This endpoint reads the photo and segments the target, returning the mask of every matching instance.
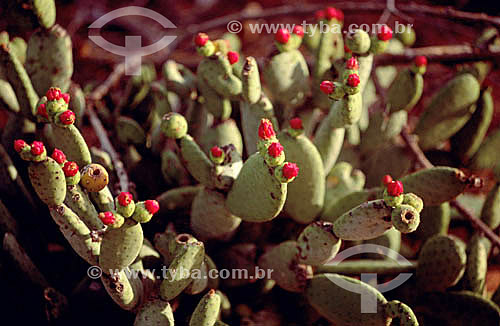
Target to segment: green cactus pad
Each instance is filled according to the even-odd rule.
[[[9,82],[5,81],[7,80],[0,79],[0,108],[4,109],[4,108],[12,112],[16,113],[20,111],[20,106],[13,88],[12,87]]]
[[[161,128],[162,132],[164,133],[166,137],[174,139],[179,139],[184,137],[187,133],[188,129],[188,125],[185,117],[178,113],[172,112],[166,114],[162,117]]]
[[[410,69],[404,69],[398,73],[398,75],[389,88],[387,92],[387,103],[390,107],[391,112],[402,110],[410,111],[416,104],[419,100],[423,92],[423,87],[424,81],[422,75],[413,73]]]
[[[127,219],[123,225],[119,228],[108,230],[103,236],[101,247],[101,253],[99,259],[99,263],[104,273],[110,273],[111,270],[121,270],[132,264],[140,252],[144,238],[142,228],[140,224],[131,219]]]
[[[426,325],[431,324],[435,321],[440,325],[469,326],[473,326],[496,325],[500,324],[500,309],[494,302],[474,293],[466,291],[458,292],[432,293],[425,296],[421,305],[417,307],[419,314],[419,319],[422,316]]]
[[[18,37],[14,37],[9,43],[9,48],[24,66],[26,59],[27,44],[23,38]]]
[[[173,151],[166,148],[161,154],[161,170],[164,180],[170,185],[185,184],[188,179],[188,174],[182,165],[178,155]]]
[[[90,151],[83,137],[77,127],[73,124],[63,128],[52,124],[47,126],[49,138],[48,138],[50,145],[63,151],[66,155],[68,160],[76,162],[80,168],[92,163]]]
[[[423,169],[403,177],[400,180],[404,186],[405,192],[410,192],[415,194],[423,200],[425,206],[434,206],[450,200],[462,193],[470,183],[464,172],[458,169],[450,167],[432,167],[434,168]]]
[[[500,224],[500,182],[497,182],[488,195],[484,204],[482,208],[481,215],[481,220],[487,224],[493,230],[497,228]]]
[[[228,119],[215,125],[205,131],[200,139],[200,144],[206,153],[208,154],[211,148],[216,145],[220,147],[231,144],[233,144],[238,152],[238,153],[243,154],[243,142],[241,134],[237,126],[236,122],[232,119]]]
[[[202,186],[199,185],[195,186],[186,186],[172,189],[165,192],[160,195],[156,198],[160,205],[160,214],[165,212],[168,210],[174,210],[178,209],[189,208],[196,195],[202,188]]]
[[[465,245],[461,240],[445,235],[436,235],[426,241],[419,255],[417,271],[417,276],[418,288],[424,292],[443,291],[457,283],[463,275],[466,267],[466,258],[467,260]]]
[[[391,318],[385,315],[385,306],[387,301],[381,293],[369,285],[363,282],[353,278],[336,274],[327,273],[315,275],[309,282],[305,292],[305,296],[310,304],[320,315],[336,325],[349,326],[385,326],[390,325]],[[361,296],[358,292],[362,292],[366,296],[371,296],[376,303],[377,307],[376,313],[361,313]],[[336,284],[340,282],[350,284],[358,293],[349,290]]]
[[[377,253],[367,253],[365,257],[372,259],[383,259],[388,261],[393,260],[398,260],[397,254],[400,250],[401,246],[401,232],[394,227],[379,237],[369,240],[364,241],[363,243],[368,244],[373,244],[385,247],[390,249],[394,251],[394,252]]]
[[[373,63],[373,58],[374,58],[373,54],[367,54],[369,55],[365,55],[357,57],[359,68],[358,73],[360,78],[360,82],[359,86],[362,93],[367,83],[371,74]]]
[[[51,87],[59,87],[62,92],[66,92],[69,88],[73,71],[72,45],[70,37],[64,29],[58,25],[54,25],[49,29],[36,31],[30,38],[28,42],[26,70],[30,77],[38,94],[43,95]]]
[[[298,253],[298,258],[301,263],[312,265],[321,265],[334,258],[340,248],[341,240],[337,238],[333,232],[333,226],[331,222],[316,221],[305,228],[301,233],[297,241]]]
[[[402,233],[409,233],[414,232],[417,228],[420,222],[420,215],[418,211],[412,206],[403,204],[393,209],[392,213],[391,218],[392,223],[396,229]]]
[[[264,78],[268,87],[270,90],[274,100],[288,107],[295,107],[299,106],[304,102],[309,91],[309,71],[305,60],[299,50],[293,50],[280,53],[273,57],[264,71]]]
[[[134,321],[134,326],[174,326],[174,318],[172,309],[169,303],[162,300],[157,299],[146,302],[143,306],[142,305]]]
[[[219,315],[221,304],[221,299],[219,295],[212,289],[201,299],[190,318],[189,326],[211,326],[215,325]]]
[[[287,184],[279,182],[274,175],[273,169],[268,167],[263,157],[259,153],[255,153],[247,159],[227,196],[226,205],[231,212],[245,221],[252,222],[263,222],[271,220],[279,214],[285,203],[287,192]]]
[[[48,29],[54,25],[56,18],[56,8],[54,0],[30,0],[31,9],[37,18],[39,23],[43,28]]]
[[[277,136],[284,149],[287,160],[295,163],[299,166],[300,172],[293,182],[288,185],[286,202],[283,210],[298,223],[309,223],[313,221],[323,209],[325,194],[325,175],[321,156],[314,144],[303,134],[296,137],[291,136],[288,132],[282,132]]]
[[[346,38],[346,44],[349,49],[353,52],[359,54],[363,54],[367,52],[370,48],[371,42],[369,34],[365,31],[360,29],[358,29],[348,34]]]
[[[114,201],[111,192],[107,186],[98,192],[90,192],[89,194],[92,201],[99,211],[114,211],[115,209]]]
[[[225,55],[220,54],[216,54],[202,60],[199,65],[197,71],[197,75],[207,84],[218,93],[222,97],[232,98],[241,94],[242,88],[242,82],[233,74],[231,65]]]
[[[199,191],[194,199],[191,209],[191,216],[190,223],[192,231],[202,240],[215,239],[224,240],[228,240],[234,233],[242,221],[240,218],[231,214],[225,206],[225,196],[217,191],[206,189]]]
[[[89,229],[71,209],[62,203],[62,205],[49,207],[50,213],[53,219],[59,227],[64,236],[78,255],[92,265],[97,265],[100,249],[101,241],[94,241],[91,237]]]
[[[207,266],[204,259],[199,269],[193,271],[192,276],[191,274],[192,282],[185,288],[184,293],[191,295],[195,295],[200,293],[206,290],[207,289],[208,281],[208,271]]]
[[[363,190],[353,192],[340,198],[332,205],[327,208],[322,214],[321,219],[327,221],[331,222],[335,222],[340,216],[359,205],[367,201],[370,201],[382,197],[383,190],[380,188],[375,188],[371,189]]]
[[[168,60],[164,63],[162,72],[167,84],[168,89],[172,91],[182,97],[187,97],[196,87],[196,76],[187,68],[181,64],[171,60]]]
[[[435,235],[444,235],[448,233],[448,229],[450,222],[450,206],[448,201],[437,206],[425,206],[420,215],[420,219],[421,221],[419,226],[415,233],[419,239],[425,240]]]
[[[410,307],[399,301],[395,300],[387,303],[385,308],[386,314],[389,318],[398,318],[400,321],[399,326],[418,326],[419,324],[417,318]]]
[[[85,95],[79,85],[73,82],[72,81],[68,92],[70,96],[69,109],[74,112],[76,116],[76,120],[75,125],[80,126],[85,113],[86,104]]]
[[[242,80],[242,95],[246,102],[250,104],[254,104],[260,100],[262,91],[260,80],[260,76],[257,63],[254,57],[247,57],[245,63],[243,67]]]
[[[220,95],[205,82],[202,78],[198,78],[197,81],[198,87],[200,91],[203,96],[203,105],[205,109],[213,115],[216,119],[223,120],[227,119],[231,116],[232,110],[231,103],[229,99]]]
[[[487,270],[488,268],[488,256],[489,252],[482,240],[482,236],[475,234],[470,240],[467,246],[466,252],[467,254],[467,263],[465,272],[462,280],[464,289],[482,295],[485,287]]]
[[[140,303],[143,293],[143,287],[140,279],[136,277],[127,278],[127,274],[131,274],[130,269],[126,272],[122,270],[122,271],[110,276],[103,274],[101,278],[104,286],[106,290],[115,303],[125,310],[134,310]]]
[[[497,149],[500,147],[500,130],[496,130],[484,140],[476,153],[473,157],[468,165],[469,168],[477,170],[480,169],[490,169],[495,167],[498,163],[498,158],[496,154]]]
[[[384,203],[384,201],[379,199],[379,200],[370,201],[360,205],[347,212],[338,218],[334,223],[333,229],[336,236],[343,240],[367,240],[375,238],[381,235],[392,228],[391,217],[392,209]]]
[[[338,128],[354,124],[358,122],[361,116],[362,110],[362,94],[363,93],[359,92],[353,95],[348,95],[343,98],[335,103],[329,111],[333,113],[330,119],[330,126],[333,128]]]
[[[104,229],[104,225],[98,217],[98,213],[93,204],[90,200],[86,192],[85,193],[79,185],[71,185],[67,186],[66,197],[64,201],[65,204],[74,211],[87,226],[91,230],[100,230]]]
[[[297,241],[285,241],[276,246],[275,246],[268,250],[259,258],[258,263],[259,267],[265,271],[269,271],[272,270],[270,277],[275,280],[277,285],[286,290],[292,292],[303,292],[307,284],[308,279],[312,278],[312,270],[311,266],[299,263],[297,258],[299,251]]]
[[[331,114],[330,112],[327,117],[321,122],[315,135],[314,142],[322,158],[325,174],[328,175],[333,167],[340,153],[344,141],[345,129],[343,128],[331,128],[329,124],[329,118]]]
[[[395,34],[395,36],[405,45],[403,46],[409,47],[413,46],[416,40],[416,34],[414,29],[409,25],[401,25],[403,29],[402,31]]]
[[[185,166],[190,173],[197,181],[210,188],[214,187],[214,177],[213,179],[214,171],[214,165],[200,147],[194,140],[191,136],[187,135],[180,140],[181,154],[182,158],[185,163]]]
[[[321,217],[328,216],[331,206],[332,208],[336,204],[338,200],[355,191],[362,191],[365,181],[365,176],[362,171],[352,168],[351,164],[344,162],[339,162],[332,169],[326,180],[325,206]]]
[[[197,241],[185,244],[185,248],[178,253],[169,266],[169,270],[173,273],[167,273],[166,278],[162,282],[160,288],[160,294],[163,299],[168,301],[173,299],[179,295],[192,281],[191,272],[195,270],[199,270],[203,261],[205,253],[203,243]]]
[[[17,57],[3,45],[0,45],[0,62],[1,66],[5,67],[5,70],[7,78],[15,92],[22,114],[29,119],[34,120],[35,109],[39,98],[25,69]]]
[[[450,139],[453,147],[453,152],[464,162],[468,162],[473,155],[478,151],[489,127],[493,117],[494,107],[493,99],[491,93],[491,89],[489,88],[481,92],[480,99],[478,100],[477,107],[471,118],[461,130]]]
[[[246,153],[249,156],[257,151],[258,133],[258,127],[260,124],[261,119],[269,119],[273,124],[274,129],[278,131],[278,125],[274,115],[273,105],[269,99],[263,94],[259,100],[254,104],[251,105],[246,102],[241,102],[240,106],[242,130],[244,137]]]
[[[143,144],[146,140],[146,135],[144,129],[134,120],[128,117],[121,116],[117,119],[115,128],[118,139],[121,143],[126,144],[130,144],[139,145]]]
[[[48,158],[44,161],[30,164],[28,170],[30,180],[37,194],[43,202],[49,206],[54,206],[62,204],[66,195],[66,184],[64,174],[59,164],[51,158]]]
[[[457,76],[440,89],[433,97],[423,113],[415,130],[415,134],[419,135],[419,143],[422,149],[425,150],[435,147],[453,135],[465,125],[472,115],[476,107],[472,105],[479,99],[480,91],[480,86],[476,78],[470,74],[466,73]]]

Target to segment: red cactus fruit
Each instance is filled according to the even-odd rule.
[[[64,101],[68,104],[70,100],[70,95],[67,93],[62,93],[61,97],[62,97]]]
[[[209,39],[208,35],[205,33],[198,33],[195,37],[194,41],[197,46],[201,47],[205,45]]]
[[[424,56],[416,56],[414,61],[416,66],[419,67],[428,65],[427,64],[427,58]]]
[[[51,156],[58,164],[63,164],[67,159],[64,153],[60,150],[56,148],[55,148]]]
[[[149,213],[154,215],[158,211],[160,207],[158,202],[155,200],[147,200],[145,203],[145,207],[146,209]]]
[[[228,58],[229,61],[231,65],[232,65],[238,62],[239,60],[239,55],[238,53],[233,51],[229,51],[227,54]]]
[[[383,24],[377,34],[378,39],[382,41],[387,41],[391,39],[393,34],[392,29],[388,26]]]
[[[388,175],[385,175],[382,179],[382,183],[386,186],[393,181],[393,180],[392,176],[387,174]]]
[[[349,69],[354,70],[358,70],[359,68],[358,62],[356,58],[354,57],[352,57],[346,61],[346,68]]]
[[[403,185],[401,181],[391,181],[387,186],[387,193],[391,196],[398,196],[402,194],[404,190]]]
[[[44,145],[43,143],[38,141],[34,141],[31,146],[31,154],[37,156],[43,153],[44,151]]]
[[[25,141],[21,139],[18,139],[14,141],[14,147],[15,151],[19,153],[24,147],[28,146],[26,142]]]
[[[258,129],[258,134],[260,139],[264,140],[268,140],[275,136],[275,132],[272,124],[269,120],[265,119],[262,119]]]
[[[76,162],[68,161],[64,164],[63,169],[63,171],[66,177],[70,177],[74,176],[78,173],[79,169],[79,168]]]
[[[297,176],[299,171],[299,167],[295,163],[291,163],[287,162],[289,163],[285,163],[282,169],[282,171],[283,177],[284,177],[289,180]]]
[[[112,225],[115,223],[116,219],[113,213],[108,211],[106,212],[100,212],[98,216],[103,223],[103,224],[108,225],[106,226]]]
[[[58,100],[61,98],[61,92],[59,88],[52,87],[47,91],[46,96],[49,101]]]
[[[320,85],[320,90],[324,93],[328,95],[332,93],[335,89],[335,86],[333,82],[324,80]]]
[[[37,110],[37,114],[48,119],[48,114],[46,109],[46,105],[43,103],[39,105]]]
[[[278,142],[273,142],[268,148],[268,154],[272,157],[276,158],[276,157],[280,156],[284,149],[282,145]]]
[[[129,192],[121,192],[117,197],[119,205],[124,206],[124,207],[127,206],[132,202],[133,198],[132,194]]]
[[[209,150],[211,151],[211,155],[216,158],[222,157],[223,153],[222,149],[218,146],[214,146]]]
[[[355,87],[359,85],[360,81],[359,75],[355,74],[350,74],[348,77],[347,81],[347,85],[351,87]]]
[[[324,19],[325,17],[325,11],[323,10],[319,10],[315,12],[315,17],[318,21]]]
[[[290,34],[288,30],[284,28],[282,28],[278,30],[275,36],[275,39],[278,43],[285,44],[289,41],[290,37]]]
[[[297,129],[295,130],[303,129],[302,120],[299,118],[294,118],[290,120],[290,125],[292,129]]]
[[[325,14],[327,19],[336,19],[339,21],[343,21],[344,19],[344,15],[342,11],[333,7],[327,7],[325,10]]]
[[[69,125],[74,123],[76,118],[75,114],[70,110],[66,110],[66,111],[60,114],[59,119],[61,123],[65,125]]]
[[[302,38],[304,35],[304,31],[302,26],[300,25],[295,25],[293,29],[293,34],[295,34],[300,37]]]
[[[344,51],[347,53],[351,53],[352,51],[345,43],[344,45]]]

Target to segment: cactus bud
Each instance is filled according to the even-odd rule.
[[[197,46],[201,47],[205,45],[209,39],[208,35],[205,33],[198,33],[195,37],[194,41]]]
[[[416,56],[414,61],[416,66],[419,67],[428,65],[427,64],[427,58],[424,56]]]
[[[239,60],[239,55],[238,53],[233,51],[229,51],[227,54],[228,58],[229,61],[231,65],[232,65],[238,62]]]
[[[25,141],[21,139],[18,139],[14,141],[14,147],[15,151],[19,153],[20,152],[27,146],[28,146],[26,142]]]
[[[267,155],[265,155],[265,159],[267,164],[272,167],[278,166],[282,164],[283,163],[285,159],[285,155],[283,146],[278,142],[272,142],[267,149]]]
[[[275,39],[278,43],[285,44],[289,41],[290,37],[290,34],[288,30],[284,28],[282,28],[278,30],[275,36]]]
[[[145,223],[150,221],[152,217],[159,209],[159,205],[157,201],[153,200],[148,200],[144,202],[138,202],[135,206],[135,210],[131,216],[136,222],[141,223]]]
[[[223,150],[218,146],[213,146],[210,150],[210,151],[209,155],[211,160],[216,164],[221,164],[223,163],[225,158],[225,154]]]
[[[299,25],[295,25],[293,29],[293,34],[294,34],[300,37],[301,39],[304,35],[304,32],[303,27]]]
[[[63,93],[61,96],[67,105],[68,103],[69,105],[70,97],[69,93]]]
[[[261,119],[261,121],[258,130],[258,134],[260,139],[263,140],[269,140],[275,137],[275,132],[272,124],[270,120],[266,119]]]
[[[76,119],[76,117],[74,113],[70,110],[66,110],[59,115],[59,121],[64,125],[70,125],[74,123]]]
[[[49,101],[58,100],[60,99],[62,94],[61,95],[61,90],[58,88],[52,87],[47,91],[46,96]]]
[[[279,180],[283,183],[285,183],[293,181],[298,174],[299,172],[299,167],[294,163],[286,162],[283,166],[277,169],[276,168],[275,174],[278,179]]]
[[[388,26],[383,24],[377,34],[377,38],[382,41],[389,41],[392,37],[392,33],[393,35],[392,29]]]
[[[45,150],[44,145],[43,143],[38,141],[34,141],[31,146],[31,154],[35,156],[38,156],[42,154]]]
[[[65,163],[67,159],[64,153],[60,150],[56,148],[55,148],[51,156],[58,164],[63,164]]]
[[[115,201],[116,209],[118,213],[122,215],[126,218],[130,217],[134,212],[135,210],[135,203],[134,203],[132,194],[128,192],[122,192],[116,197]]]
[[[48,115],[45,103],[43,103],[39,105],[37,109],[37,114],[47,119],[48,119]]]
[[[299,118],[294,118],[290,120],[290,124],[291,128],[296,130],[303,129],[302,120]]]
[[[382,181],[383,185],[387,187],[387,185],[391,183],[392,181],[393,183],[393,179],[391,175],[385,175],[382,179]]]
[[[352,70],[358,70],[359,68],[358,62],[356,58],[354,57],[350,57],[346,62],[346,68]]]
[[[187,133],[188,129],[188,125],[186,119],[179,113],[172,112],[164,115],[162,119],[161,125],[161,129],[164,134],[169,138],[178,139],[183,138]]]
[[[101,165],[97,164],[89,164],[83,168],[81,174],[81,178],[82,184],[85,189],[90,192],[98,192],[106,187],[109,181],[108,173],[105,168]]]
[[[333,82],[324,80],[320,85],[320,90],[327,95],[331,94],[335,90],[335,86]]]

